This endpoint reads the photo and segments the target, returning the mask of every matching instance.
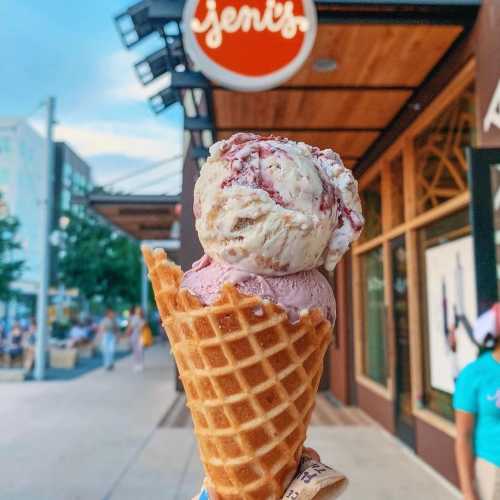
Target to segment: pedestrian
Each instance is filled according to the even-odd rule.
[[[107,370],[113,370],[114,366],[114,358],[116,342],[116,337],[118,329],[114,311],[110,308],[108,308],[103,319],[101,321],[99,327],[99,332],[101,336],[101,347],[102,351],[104,368]]]
[[[134,309],[129,321],[127,328],[127,333],[130,337],[133,353],[134,367],[134,371],[143,371],[143,363],[144,357],[143,353],[142,330],[146,323],[145,324],[144,314],[140,306],[136,306]]]
[[[8,339],[7,350],[11,361],[18,359],[22,359],[23,353],[23,331],[19,322],[15,321],[12,326]]]
[[[32,371],[35,361],[35,350],[37,331],[37,325],[36,318],[32,317],[28,329],[25,335],[24,344],[24,358],[23,365],[26,372]]]
[[[454,403],[457,434],[455,450],[461,489],[465,500],[500,500],[500,303],[496,303],[493,307],[478,318],[473,330],[474,340],[485,350],[478,359],[465,367],[459,375],[454,396]]]

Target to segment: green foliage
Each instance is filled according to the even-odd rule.
[[[9,300],[14,294],[10,288],[11,283],[20,276],[24,265],[24,260],[15,258],[13,253],[22,247],[16,238],[17,232],[19,228],[19,222],[17,218],[6,214],[6,207],[2,200],[1,192],[0,195],[0,300],[5,301]]]
[[[70,222],[64,232],[64,248],[59,263],[59,275],[65,286],[71,288],[78,288],[81,294],[89,301],[104,303],[118,309],[128,307],[139,302],[140,292],[141,260],[139,245],[113,230],[109,226],[95,218],[89,217],[82,218],[69,213]]]

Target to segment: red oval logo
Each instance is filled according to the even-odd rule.
[[[243,90],[260,90],[273,87],[292,76],[301,66],[309,54],[314,42],[317,21],[314,3],[310,0],[188,0],[183,15],[185,45],[192,59],[208,77],[228,87]]]

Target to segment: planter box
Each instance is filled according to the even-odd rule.
[[[95,349],[94,345],[90,344],[86,345],[77,347],[78,357],[78,358],[87,359],[93,358],[95,354]]]
[[[75,367],[78,355],[78,350],[75,348],[58,348],[52,347],[50,350],[50,366],[53,368],[58,368],[71,369]]]
[[[23,369],[7,368],[9,369],[0,369],[0,382],[19,382],[24,381],[25,373]]]

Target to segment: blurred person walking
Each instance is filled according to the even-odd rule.
[[[15,321],[13,324],[8,337],[7,352],[10,357],[10,362],[18,359],[22,359],[23,353],[23,331],[19,322]]]
[[[31,371],[34,367],[36,354],[35,350],[37,331],[37,325],[36,318],[32,317],[27,330],[25,334],[24,345],[24,358],[23,365],[26,372]]]
[[[103,365],[106,370],[112,370],[114,367],[114,359],[116,343],[116,336],[118,332],[118,327],[114,311],[110,308],[108,308],[103,319],[101,321],[99,327],[99,333],[101,336],[101,347],[103,358]]]
[[[459,375],[454,396],[454,403],[457,434],[455,450],[461,489],[465,500],[500,500],[500,303],[497,303],[489,310],[480,316],[476,322],[473,333],[475,340],[485,351],[478,359],[465,367]]]
[[[130,338],[133,352],[134,366],[134,371],[143,371],[144,356],[143,352],[142,331],[146,324],[144,317],[144,314],[140,306],[136,306],[130,318],[127,328],[127,335],[130,335]]]

